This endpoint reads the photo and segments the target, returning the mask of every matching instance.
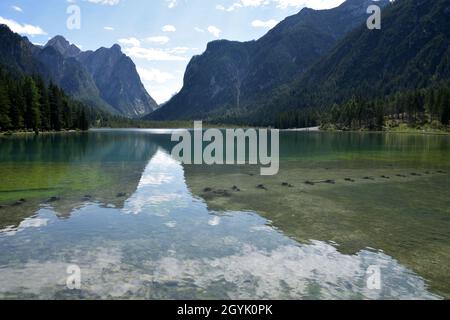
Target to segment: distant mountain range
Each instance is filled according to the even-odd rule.
[[[446,0],[398,0],[392,3],[388,1],[348,0],[337,8],[326,10],[303,9],[296,15],[289,17],[257,41],[241,43],[222,40],[210,43],[205,53],[192,59],[186,71],[183,89],[166,104],[145,118],[158,120],[181,119],[202,119],[216,122],[258,125],[274,125],[278,116],[289,110],[323,109],[350,99],[355,96],[368,100],[383,97],[406,90],[415,90],[432,86],[445,86],[450,79],[450,2]],[[369,30],[364,23],[369,16],[366,11],[372,3],[382,7],[382,30]]]
[[[160,108],[144,88],[132,60],[123,53],[118,45],[84,52],[59,35],[43,46],[33,45],[29,40],[14,33],[6,26],[0,24],[0,64],[14,72],[25,74],[38,74],[48,82],[53,82],[75,99],[118,115],[149,120],[186,120],[201,119],[213,122],[271,126],[276,125],[279,118],[286,118],[293,114],[299,119],[304,113],[312,114],[345,104],[349,100],[374,103],[379,100],[396,94],[410,92],[404,96],[425,94],[416,91],[423,89],[442,92],[450,85],[450,0],[397,0],[392,3],[388,0],[347,0],[338,7],[327,10],[314,10],[306,8],[281,22],[259,40],[246,42],[220,40],[209,43],[204,53],[191,59],[185,71],[183,89]],[[369,30],[366,25],[368,7],[374,4],[382,7],[381,30]],[[445,102],[429,97],[434,107],[438,108],[441,119],[446,119]],[[425,103],[421,102],[418,111],[423,109]],[[378,114],[381,118],[389,114]]]
[[[288,17],[257,41],[241,42],[222,40],[209,43],[205,52],[200,56],[195,56],[190,62],[186,70],[183,89],[160,109],[148,117],[157,120],[180,119],[207,118],[226,109],[240,109],[262,94],[266,93],[279,86],[290,82],[302,75],[316,62],[330,51],[335,45],[340,40],[352,30],[365,22],[368,16],[366,12],[369,5],[373,4],[373,0],[348,0],[337,8],[326,10],[314,10],[305,8],[295,15]],[[375,3],[382,7],[388,5],[389,0],[382,0]]]
[[[114,114],[132,118],[138,118],[146,115],[158,108],[157,104],[144,88],[132,60],[121,52],[121,48],[117,44],[110,48],[101,48],[95,51],[88,51],[84,52],[61,36],[57,36],[52,39],[43,47],[34,45],[26,38],[13,33],[6,25],[0,25],[0,63],[13,72],[18,72],[22,74],[39,74],[48,82],[52,82],[59,86],[69,95],[83,102]]]
[[[371,31],[364,28],[359,28],[340,43],[323,59],[306,74],[299,85],[307,87],[320,87],[333,93],[344,98],[355,93],[355,88],[361,94],[389,94],[401,88],[418,88],[427,86],[435,80],[449,79],[450,75],[450,1],[446,0],[399,0],[382,13],[382,29]]]
[[[397,0],[382,12],[382,30],[368,30],[365,25],[357,28],[336,45],[332,50],[302,76],[298,78],[283,89],[271,93],[271,98],[259,103],[259,107],[266,112],[275,109],[279,111],[283,109],[329,106],[334,103],[340,103],[349,99],[353,96],[361,97],[367,100],[385,97],[398,92],[427,88],[433,86],[444,86],[450,79],[450,0]]]

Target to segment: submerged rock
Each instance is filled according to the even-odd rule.
[[[291,188],[294,186],[289,183],[285,182],[284,182],[283,181],[282,186]]]
[[[203,189],[204,196],[209,198],[217,196],[218,197],[230,197],[231,195],[230,191],[228,190],[220,189],[214,190],[213,188],[207,187]],[[235,190],[233,186],[233,190],[236,191],[240,191],[239,188],[236,189]]]
[[[19,200],[14,203],[13,206],[19,206],[25,203],[26,201],[26,200],[22,198],[22,199]]]
[[[61,200],[61,198],[56,196],[54,196],[50,198],[47,200],[47,203],[55,202]]]
[[[218,189],[220,190],[215,190],[214,193],[215,195],[223,197],[230,197],[231,195],[229,191],[228,190],[224,190]]]
[[[267,189],[263,184],[260,184],[256,187],[259,189],[268,191],[267,190]]]
[[[236,192],[240,192],[241,191],[240,188],[236,187],[238,186],[234,186],[233,185],[232,190]]]
[[[345,178],[345,181],[350,182],[354,182],[356,181],[350,178]]]
[[[335,184],[337,182],[334,180],[329,179],[327,180],[318,181],[317,183],[331,184]]]
[[[305,181],[305,184],[310,185],[315,185],[315,183],[311,181]]]

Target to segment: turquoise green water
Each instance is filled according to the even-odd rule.
[[[184,166],[171,158],[170,132],[162,130],[103,130],[86,133],[0,138],[0,298],[131,299],[417,299],[450,298],[450,138],[442,136],[285,132],[281,134],[281,172],[275,177],[259,177],[259,166]],[[66,287],[67,267],[74,264],[81,268],[81,290],[70,290]],[[369,288],[367,271],[370,266],[380,267],[381,289]],[[264,183],[265,190],[256,187]]]

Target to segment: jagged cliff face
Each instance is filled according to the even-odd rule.
[[[88,104],[119,115],[135,118],[145,116],[158,108],[157,104],[145,89],[136,70],[136,67],[130,58],[123,54],[119,46],[115,45],[111,48],[101,48],[96,51],[83,52],[61,36],[54,37],[42,48],[31,44],[27,38],[23,38],[9,30],[7,26],[0,26],[0,62],[15,71],[27,74],[40,74],[45,80],[53,82],[62,88],[70,95]]]
[[[245,42],[237,42],[221,40],[209,43],[205,53],[192,59],[187,67],[182,90],[160,109],[149,116],[150,119],[164,120],[169,119],[180,119],[207,118],[220,110],[221,114],[228,108],[239,108],[247,101],[278,86],[289,82],[301,75],[310,67],[333,48],[336,43],[357,26],[363,24],[368,16],[366,12],[368,6],[375,3],[371,0],[348,0],[339,7],[328,10],[314,10],[306,8],[297,14],[286,19],[257,41]],[[388,4],[389,0],[382,0],[376,3],[382,7]]]
[[[158,114],[151,114],[156,119],[191,118],[200,117],[219,107],[234,106],[238,106],[241,101],[243,85],[243,81],[248,73],[248,68],[251,57],[251,49],[252,43],[244,43],[232,42],[223,40],[209,43],[206,52],[202,55],[193,58],[187,67],[184,79],[184,85],[180,93],[173,97],[163,108]]]
[[[115,45],[110,48],[101,48],[95,51],[91,51],[83,52],[59,35],[47,43],[46,48],[52,48],[58,51],[64,58],[65,62],[73,65],[78,63],[80,67],[79,76],[86,74],[91,78],[83,81],[91,89],[90,94],[96,91],[99,99],[107,106],[109,110],[122,115],[133,118],[138,118],[148,114],[157,109],[158,105],[145,89],[137,72],[136,67],[131,59],[122,53],[120,46]],[[69,84],[69,89],[72,89]]]
[[[64,37],[60,36],[55,36],[54,38],[50,39],[46,45],[45,44],[45,48],[50,47],[54,48],[57,51],[62,54],[62,56],[66,58],[72,57],[76,57],[82,52],[79,48],[74,45],[69,43]]]
[[[118,114],[119,112],[117,111],[100,98],[100,93],[94,81],[88,71],[83,67],[81,63],[74,58],[69,57],[67,58],[62,55],[58,50],[51,46],[46,46],[41,50],[37,50],[34,54],[34,59],[40,62],[45,68],[45,79],[48,81],[52,81],[65,90],[67,94],[90,105],[96,106],[110,112]]]
[[[382,30],[369,30],[365,28],[359,28],[350,34],[303,76],[291,85],[297,93],[294,97],[305,101],[305,92],[313,89],[321,92],[323,101],[328,104],[341,100],[349,99],[352,95],[371,96],[388,95],[399,91],[423,88],[450,79],[450,2],[446,0],[398,0],[382,12]]]
[[[6,25],[0,25],[0,61],[4,66],[12,71],[24,72],[29,74],[38,73],[44,73],[44,66],[34,59],[34,53],[40,49],[30,43],[27,38],[23,38],[17,34],[13,33]]]
[[[140,117],[154,111],[159,106],[147,92],[141,82],[135,66],[131,59],[121,52],[120,46],[114,45],[111,49],[101,48],[94,52],[87,52],[79,56],[78,59],[87,69],[93,78],[100,91],[100,95],[106,102],[126,115],[130,117]]]
[[[273,125],[278,117],[289,111],[301,114],[302,109],[321,109],[350,100],[354,97],[360,97],[368,102],[397,93],[401,94],[409,90],[416,90],[447,85],[450,78],[450,4],[448,0],[398,0],[382,11],[382,30],[370,30],[364,25],[357,27],[336,44],[328,53],[292,81],[288,83],[262,93],[256,99],[248,100],[241,110],[233,109],[234,113],[218,115],[214,120],[223,121],[221,117],[227,116],[226,121],[267,126]]]

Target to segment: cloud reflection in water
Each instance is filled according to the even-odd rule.
[[[11,297],[122,298],[175,299],[179,298],[266,299],[287,299],[318,298],[337,299],[438,298],[428,291],[424,280],[384,253],[371,250],[363,250],[354,255],[341,254],[332,244],[316,241],[306,244],[298,244],[270,226],[268,221],[254,213],[228,212],[220,217],[209,211],[205,203],[193,197],[185,183],[183,167],[164,152],[158,151],[145,168],[136,191],[126,202],[122,210],[92,204],[74,210],[70,218],[63,221],[49,215],[49,209],[41,209],[36,217],[24,220],[17,230],[7,230],[0,237],[0,297]],[[65,288],[66,266],[72,263],[78,264],[82,271],[82,291],[70,292]],[[369,290],[366,285],[366,269],[372,265],[380,266],[382,273],[382,290]],[[25,242],[46,248],[48,256],[42,255],[39,250],[31,250]],[[16,247],[15,252],[2,249]],[[21,253],[20,261],[15,256]]]

